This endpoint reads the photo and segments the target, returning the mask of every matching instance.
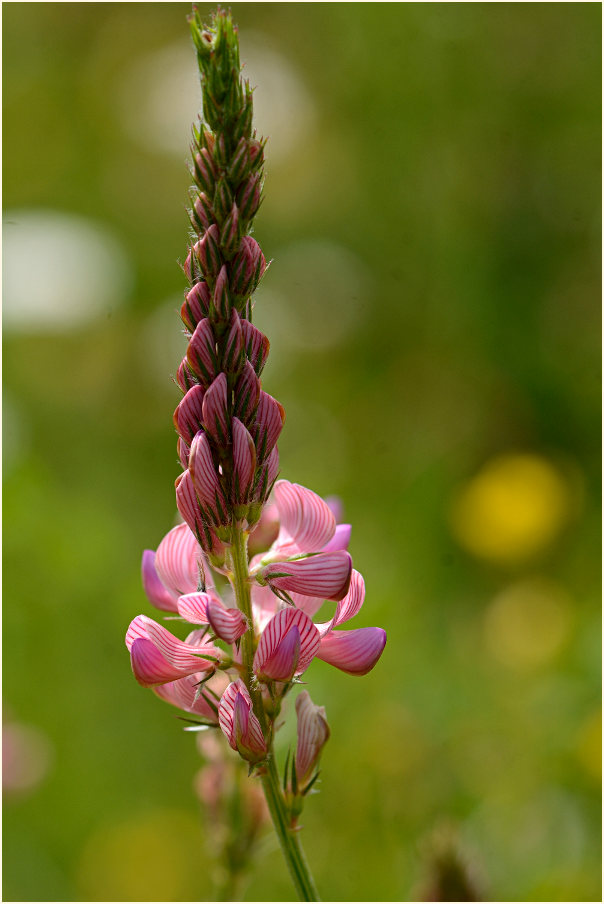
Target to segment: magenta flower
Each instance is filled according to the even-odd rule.
[[[156,622],[143,615],[139,615],[130,623],[125,640],[131,656],[132,669],[136,679],[144,687],[162,684],[199,672],[209,672],[214,670],[220,661],[221,651],[211,643],[202,643],[196,631],[186,642],[181,641]]]
[[[258,762],[264,759],[267,753],[267,745],[258,719],[253,712],[251,699],[244,682],[240,679],[229,685],[223,694],[218,708],[219,724],[231,747],[239,752],[243,758],[252,763]]]
[[[280,465],[277,445],[286,417],[281,403],[262,389],[261,377],[269,352],[269,339],[252,322],[253,294],[268,265],[252,230],[252,220],[262,201],[264,142],[252,129],[253,100],[251,86],[241,78],[237,35],[229,14],[219,11],[206,29],[195,9],[190,22],[201,74],[203,117],[193,130],[190,222],[194,231],[183,266],[187,282],[180,314],[189,346],[174,375],[182,396],[173,414],[181,472],[175,482],[176,505],[183,521],[166,535],[155,551],[145,549],[142,562],[143,585],[150,602],[178,623],[196,627],[183,640],[146,615],[138,615],[127,629],[126,642],[135,679],[165,701],[196,718],[199,730],[219,726],[229,744],[261,778],[274,823],[301,900],[317,900],[316,891],[293,832],[306,795],[316,780],[318,760],[330,733],[323,711],[304,690],[297,698],[298,737],[295,757],[288,759],[283,780],[279,780],[273,744],[285,698],[316,657],[352,675],[363,675],[374,667],[387,643],[381,627],[341,628],[361,611],[366,587],[348,552],[351,527],[339,521],[341,505],[295,483],[277,479]],[[331,602],[332,618],[315,624],[312,617]],[[255,553],[250,563],[248,538]]]

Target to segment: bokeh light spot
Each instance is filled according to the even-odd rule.
[[[555,657],[568,637],[572,621],[572,602],[564,590],[556,584],[544,578],[532,578],[512,585],[496,596],[486,611],[484,619],[485,642],[495,658],[511,669],[522,670],[546,665]]]
[[[44,779],[49,769],[52,758],[52,748],[48,737],[38,727],[14,722],[4,723],[2,730],[2,782],[3,792],[11,794],[22,794],[34,790]]]
[[[576,753],[579,761],[588,775],[597,782],[601,781],[602,769],[602,712],[600,708],[589,716],[580,727],[576,740]]]
[[[502,564],[514,564],[529,558],[545,549],[555,538],[567,520],[571,506],[570,489],[558,470],[546,458],[530,454],[510,454],[491,460],[460,492],[454,501],[451,512],[452,529],[459,543],[474,555]]]
[[[124,302],[132,283],[132,273],[122,245],[104,226],[92,220],[54,210],[28,208],[6,212],[4,220],[3,236],[4,244],[3,323],[7,330],[31,333],[58,332],[77,329],[102,316],[111,316],[113,310]]]
[[[199,864],[202,860],[200,848],[201,834],[199,824],[188,813],[176,810],[158,809],[134,817],[127,821],[99,827],[86,841],[79,863],[78,878],[84,900],[101,901],[166,901],[195,900],[195,889],[198,895],[200,881]]]

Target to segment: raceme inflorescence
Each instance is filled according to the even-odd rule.
[[[337,523],[337,507],[303,486],[279,478],[278,440],[286,415],[280,403],[262,389],[261,376],[269,351],[269,339],[253,324],[253,294],[267,267],[263,251],[249,232],[262,199],[265,142],[254,132],[252,89],[241,76],[238,36],[230,15],[219,10],[206,28],[195,9],[190,20],[201,76],[203,116],[193,129],[190,219],[193,233],[183,269],[188,283],[181,314],[189,346],[175,376],[183,396],[173,415],[182,470],[176,481],[176,504],[183,520],[166,535],[155,551],[144,551],[142,565],[143,586],[152,605],[189,625],[190,632],[183,641],[158,622],[142,614],[132,621],[125,637],[136,681],[189,715],[195,729],[215,728],[261,780],[269,810],[300,899],[319,899],[300,844],[297,824],[306,796],[316,783],[320,754],[330,734],[324,708],[314,704],[306,689],[296,696],[297,742],[279,777],[273,747],[283,702],[316,657],[351,675],[363,675],[373,668],[385,647],[386,633],[379,627],[341,629],[363,606],[366,585],[347,551],[351,525]],[[312,621],[327,600],[337,603],[329,621]]]

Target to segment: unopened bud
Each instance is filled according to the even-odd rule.
[[[251,236],[244,236],[241,240],[241,246],[233,262],[231,273],[231,284],[234,292],[242,298],[247,298],[255,289],[266,268],[266,261],[259,245]]]
[[[248,165],[248,142],[243,136],[239,141],[236,148],[228,170],[229,181],[236,185],[243,179]]]
[[[205,192],[201,192],[196,198],[193,207],[191,220],[194,228],[202,233],[209,228],[214,219],[214,212],[209,199]]]
[[[313,777],[318,764],[322,748],[330,737],[330,731],[327,721],[324,707],[316,706],[312,701],[308,692],[304,689],[296,698],[297,730],[298,737],[295,763],[296,777],[299,791],[303,792]]]
[[[202,148],[194,157],[194,175],[197,183],[202,191],[206,192],[211,195],[213,193],[216,179],[216,170],[210,153],[207,148]]]
[[[222,226],[220,237],[220,242],[224,255],[229,260],[238,248],[240,239],[239,232],[239,212],[236,204],[233,203],[231,210],[224,222]]]
[[[261,178],[259,174],[254,174],[249,177],[247,182],[243,183],[239,190],[237,199],[239,207],[241,220],[250,220],[256,213],[260,204],[261,196],[261,188],[260,184]]]
[[[203,282],[196,283],[186,295],[185,300],[181,308],[181,318],[184,324],[192,333],[200,320],[207,316],[209,311],[210,293],[207,284]]]

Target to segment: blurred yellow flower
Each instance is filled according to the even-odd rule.
[[[572,617],[572,602],[564,590],[556,584],[543,578],[532,578],[511,585],[495,597],[485,612],[484,621],[485,640],[488,648],[497,660],[512,669],[522,670],[546,665],[553,659],[568,638]]]
[[[543,457],[532,454],[509,454],[491,460],[459,493],[453,503],[451,511],[451,524],[454,535],[461,545],[476,556],[501,564],[513,564],[526,560],[545,549],[555,538],[568,519],[572,502],[570,487],[556,468]]]

